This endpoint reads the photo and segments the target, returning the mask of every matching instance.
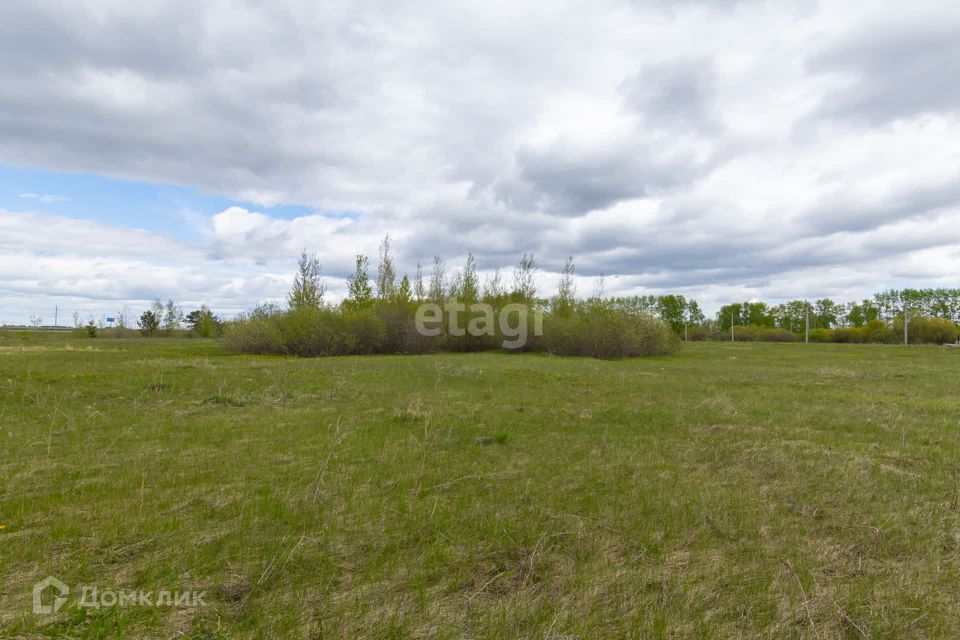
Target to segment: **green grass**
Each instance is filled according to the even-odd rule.
[[[614,362],[535,355],[482,354],[296,359],[224,355],[214,341],[87,339],[50,335],[7,334],[0,344],[0,637],[376,638],[639,637],[897,638],[960,637],[960,400],[956,392],[960,349],[879,346],[690,343],[674,356]],[[31,614],[31,585],[47,575],[102,589],[206,590],[205,607],[83,609],[70,605],[51,618]]]

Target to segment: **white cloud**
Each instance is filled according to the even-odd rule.
[[[861,296],[886,287],[957,282],[959,241],[951,231],[960,201],[956,47],[960,10],[954,2],[931,0],[899,5],[879,0],[708,1],[602,0],[589,6],[576,2],[408,3],[193,3],[71,3],[50,7],[6,2],[0,14],[0,161],[190,186],[244,201],[305,204],[317,212],[292,219],[232,207],[203,222],[208,237],[192,246],[160,235],[58,221],[66,237],[77,234],[74,247],[7,224],[0,250],[16,255],[34,273],[63,259],[129,260],[131,271],[149,265],[198,300],[206,285],[226,307],[240,308],[263,296],[283,295],[280,284],[300,247],[316,250],[332,277],[345,277],[356,251],[373,255],[383,233],[392,233],[403,270],[438,253],[455,264],[473,250],[483,269],[509,268],[523,252],[535,252],[548,272],[573,254],[584,283],[604,272],[611,292],[680,291],[718,305],[732,297]],[[0,288],[27,280],[37,301],[74,281],[30,278],[13,272]],[[101,269],[82,290],[128,292],[132,284]],[[23,193],[23,198],[52,203],[60,196]],[[214,280],[190,280],[191,269]]]
[[[20,193],[19,197],[25,199],[35,199],[43,203],[69,202],[70,198],[65,196],[46,194],[39,194],[28,192]]]

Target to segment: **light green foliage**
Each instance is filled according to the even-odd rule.
[[[298,260],[298,266],[293,285],[288,295],[288,305],[291,310],[314,309],[322,306],[326,288],[325,284],[321,279],[321,266],[318,258],[314,255],[310,255],[303,249]]]
[[[160,326],[160,319],[153,310],[147,310],[141,314],[138,324],[143,335],[148,336],[154,335]]]
[[[192,332],[199,336],[209,338],[218,336],[222,333],[223,323],[206,305],[202,305],[199,309],[194,310],[187,314],[185,319],[186,323]]]
[[[370,284],[368,273],[369,265],[369,260],[366,255],[356,254],[354,273],[348,279],[348,291],[347,298],[344,302],[345,307],[356,309],[363,309],[372,305],[373,301],[373,290]]]
[[[380,245],[377,283],[377,298],[381,300],[388,300],[394,295],[396,288],[396,272],[393,257],[391,251],[391,240],[388,234],[386,235]]]
[[[538,270],[534,258],[532,254],[524,254],[514,271],[513,282],[513,288],[511,292],[511,299],[531,305],[535,303],[539,294],[539,290],[536,284],[536,274]]]

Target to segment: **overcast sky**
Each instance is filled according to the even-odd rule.
[[[831,297],[844,301],[901,286],[960,286],[960,4],[954,1],[738,0],[326,2],[58,2],[6,0],[0,4],[0,322],[23,323],[33,314],[112,314],[126,306],[137,313],[153,298],[172,298],[190,308],[204,302],[226,315],[285,294],[301,246],[320,255],[333,299],[341,296],[356,252],[374,255],[382,234],[391,233],[401,270],[411,272],[438,253],[454,268],[472,250],[482,271],[510,270],[524,252],[535,253],[548,294],[566,255],[574,256],[582,294],[604,273],[609,294],[683,292],[710,310],[733,300]]]

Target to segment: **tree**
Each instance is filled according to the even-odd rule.
[[[390,250],[391,242],[389,235],[386,235],[380,245],[377,286],[377,297],[381,300],[387,300],[395,293],[396,285],[396,279],[395,268]]]
[[[413,293],[411,283],[409,277],[405,274],[402,279],[395,295],[395,298],[400,302],[406,304],[410,303],[413,299]]]
[[[142,313],[138,322],[142,334],[149,337],[154,335],[160,326],[160,319],[153,310],[148,310]]]
[[[292,309],[296,310],[308,308],[319,308],[322,304],[326,286],[320,278],[321,266],[316,255],[308,255],[305,248],[301,253],[298,263],[298,270],[295,276],[293,286],[288,295],[288,306]]]
[[[93,318],[90,318],[86,326],[85,325],[86,332],[88,337],[93,338],[97,337],[97,326]]]
[[[218,334],[222,325],[222,321],[204,304],[200,308],[192,311],[186,315],[186,323],[194,333],[203,337],[213,337]]]
[[[575,302],[576,288],[574,278],[575,266],[571,255],[566,260],[558,286],[558,294],[554,305],[557,313],[561,315],[568,315],[572,309]]]
[[[416,279],[414,291],[414,295],[417,302],[423,302],[426,297],[426,291],[423,278],[422,265],[418,261],[417,266]]]
[[[592,291],[591,295],[591,299],[597,301],[604,299],[606,295],[605,280],[605,275],[601,274],[597,279],[594,285],[593,293]]]
[[[443,260],[440,256],[434,256],[433,265],[429,289],[429,299],[433,302],[440,304],[446,299],[446,283],[445,264]]]
[[[536,277],[537,267],[536,267],[533,254],[526,254],[525,252],[514,272],[514,282],[512,294],[515,298],[528,304],[532,304],[537,298],[539,291],[536,285]]]
[[[686,324],[687,306],[687,302],[683,295],[664,295],[657,298],[657,313],[661,319],[668,324],[675,334],[682,335]]]
[[[811,328],[832,328],[837,325],[839,318],[843,315],[843,311],[841,307],[829,299],[820,299],[815,302],[812,312],[811,323]]]
[[[364,255],[357,253],[355,263],[355,271],[348,279],[348,295],[347,306],[357,309],[367,308],[373,303],[373,294],[368,275],[368,267],[369,259]]]
[[[691,299],[687,305],[687,323],[695,325],[700,325],[704,323],[706,319],[704,314],[699,305],[696,301]]]
[[[490,304],[494,304],[500,302],[505,295],[505,291],[500,271],[498,268],[494,273],[493,277],[485,279],[483,290],[483,297],[484,301]]]
[[[183,322],[183,313],[181,308],[177,307],[171,299],[169,299],[164,309],[162,324],[165,331],[169,333],[180,328]]]
[[[469,251],[460,283],[459,292],[460,300],[466,303],[472,303],[478,301],[480,294],[475,258]]]

